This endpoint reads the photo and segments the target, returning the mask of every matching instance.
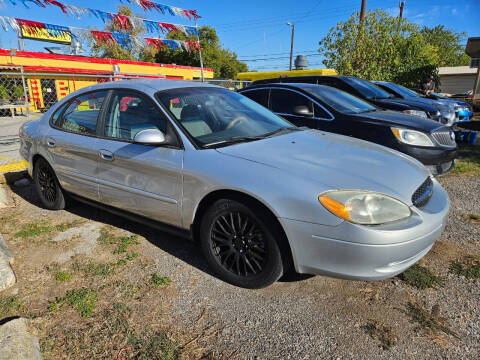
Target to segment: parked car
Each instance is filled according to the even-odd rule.
[[[440,100],[443,102],[449,102],[453,104],[455,108],[457,115],[458,122],[465,122],[473,120],[474,112],[473,106],[467,102],[459,99],[452,98],[435,92],[429,94],[427,98],[435,100]]]
[[[30,164],[29,170],[41,203],[50,210],[65,209],[70,199],[75,199],[145,224],[198,241],[209,265],[221,279],[239,286],[257,288],[272,284],[292,267],[298,272],[364,280],[382,279],[396,275],[411,266],[428,252],[442,232],[449,209],[449,200],[445,191],[420,162],[399,152],[368,142],[339,135],[296,127],[243,95],[212,85],[183,81],[145,79],[98,84],[72,93],[53,106],[40,120],[24,124],[20,130],[21,154]],[[125,98],[130,98],[126,110],[120,110]]]
[[[312,84],[302,84],[282,83],[251,86],[239,91],[239,92],[264,106],[298,126],[302,126],[350,136],[380,144],[402,152],[411,156],[422,162],[434,175],[441,175],[453,170],[457,149],[455,135],[451,129],[430,120],[418,118],[396,112],[380,110],[366,102],[343,91],[331,87]]]
[[[409,115],[426,118],[439,122],[441,121],[441,115],[440,110],[436,107],[431,105],[419,103],[414,101],[397,98],[368,81],[357,77],[347,76],[336,76],[330,75],[328,76],[307,76],[291,77],[261,80],[253,82],[251,85],[274,83],[310,83],[329,86],[342,90],[366,101],[382,109],[387,110],[399,111]]]
[[[438,107],[440,111],[441,115],[440,122],[445,125],[452,126],[459,121],[459,115],[455,103],[449,101],[445,101],[433,99],[420,94],[405,87],[401,85],[389,82],[383,81],[371,81],[373,83],[392,95],[397,98],[401,98]]]
[[[372,82],[394,96],[405,99],[411,99],[412,101],[416,101],[434,105],[438,104],[442,115],[442,119],[441,122],[447,125],[451,126],[458,122],[470,121],[473,117],[473,108],[467,103],[460,101],[455,101],[439,94],[433,93],[435,95],[422,95],[415,91],[394,83],[382,81],[374,81]]]

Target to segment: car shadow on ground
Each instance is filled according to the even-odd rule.
[[[110,213],[99,208],[76,201],[71,200],[65,211],[80,217],[93,221],[116,227],[125,230],[143,237],[148,241],[163,251],[173,256],[207,274],[217,278],[216,274],[212,272],[203,256],[200,246],[196,242],[187,240],[156,229]],[[20,186],[10,185],[10,189],[24,200],[37,207],[43,209],[43,208],[30,178],[30,184]],[[279,280],[281,282],[295,282],[305,280],[310,278],[314,275],[303,274],[299,274],[294,271],[290,271]]]

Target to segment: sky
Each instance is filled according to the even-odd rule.
[[[188,9],[196,9],[202,17],[199,21],[199,26],[208,25],[215,28],[223,46],[237,53],[239,59],[245,61],[251,70],[263,71],[288,69],[291,34],[291,27],[285,23],[295,23],[294,56],[300,54],[308,56],[309,68],[323,68],[322,57],[318,54],[319,42],[337,22],[347,20],[352,13],[360,9],[361,0],[288,0],[266,1],[252,0],[232,1],[154,0],[161,3]],[[441,24],[458,32],[466,32],[467,36],[480,36],[480,0],[406,0],[404,17],[422,26],[434,26]],[[44,9],[33,5],[28,9],[21,4],[14,6],[7,0],[0,0],[0,14],[13,17],[59,25],[103,29],[101,20],[84,16],[79,20],[71,15],[65,16],[58,7],[50,6]],[[88,7],[111,12],[115,12],[121,0],[92,1],[88,0],[58,0],[66,4]],[[150,20],[191,25],[188,19],[166,15],[154,11],[146,12],[140,7],[132,6],[134,14]],[[381,8],[394,16],[398,15],[399,0],[367,0],[367,11]],[[18,47],[16,35],[13,31],[4,32],[0,26],[0,46],[4,48]],[[44,46],[57,46],[48,43],[25,40],[27,51],[44,51]],[[154,37],[159,34],[147,34]]]

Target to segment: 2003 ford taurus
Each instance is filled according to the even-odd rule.
[[[290,269],[300,273],[321,274],[351,279],[374,280],[393,276],[405,270],[425,255],[442,232],[449,207],[448,195],[420,162],[399,152],[365,141],[319,131],[296,127],[249,99],[237,93],[211,85],[171,80],[136,80],[95,85],[73,93],[50,109],[39,121],[26,123],[20,130],[22,156],[31,164],[30,172],[42,203],[47,209],[63,209],[72,198],[169,232],[187,236],[199,242],[208,263],[220,278],[237,286],[257,288],[272,284]]]

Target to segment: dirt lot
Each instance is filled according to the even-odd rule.
[[[394,358],[447,358],[478,359],[480,351],[480,248],[480,174],[467,165],[466,171],[440,178],[452,200],[451,212],[445,232],[432,250],[421,263],[397,278],[372,283],[341,280],[318,276],[300,279],[286,279],[266,289],[253,291],[237,288],[224,283],[209,272],[198,246],[75,202],[68,211],[52,212],[40,208],[31,184],[27,181],[8,187],[12,207],[0,210],[0,229],[15,257],[13,267],[18,281],[14,287],[0,294],[0,320],[20,315],[31,319],[34,330],[39,337],[44,358],[53,359],[286,359],[352,358],[359,359]]]

